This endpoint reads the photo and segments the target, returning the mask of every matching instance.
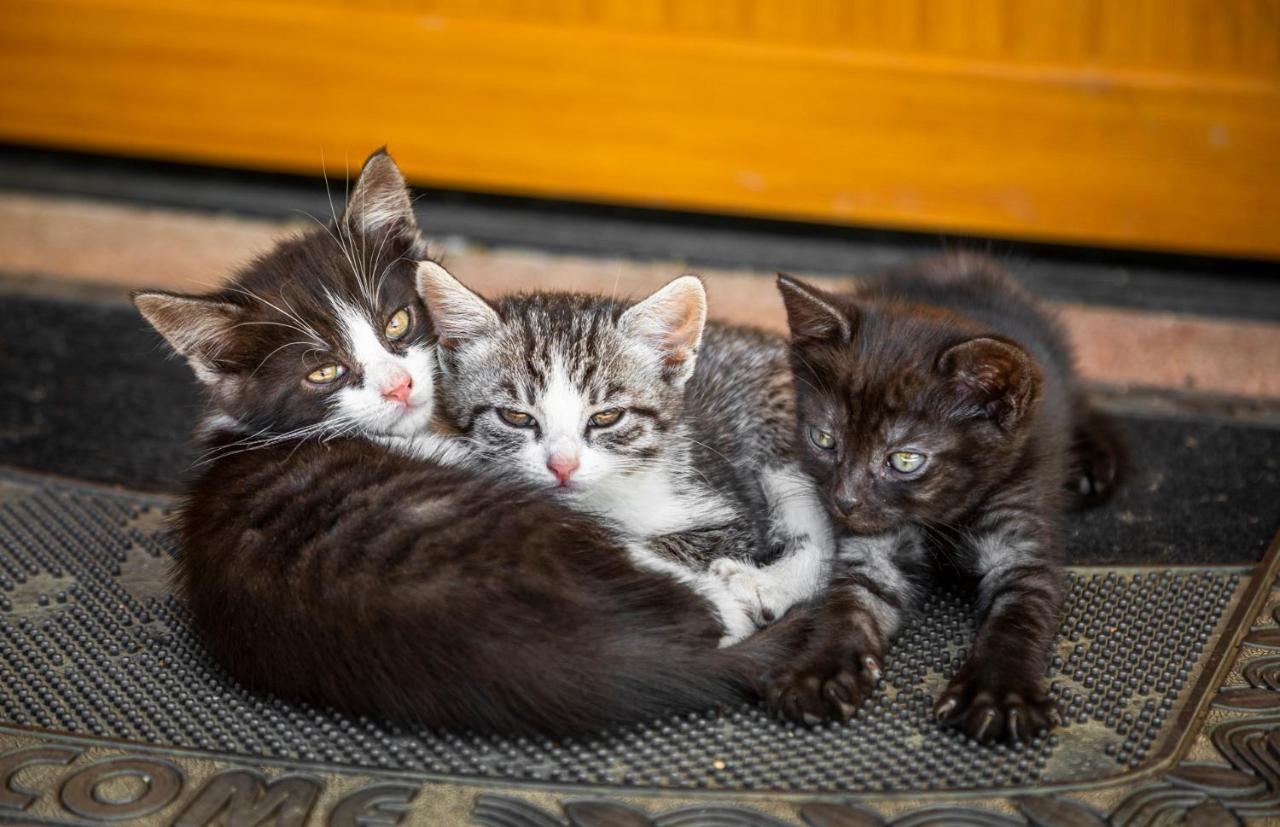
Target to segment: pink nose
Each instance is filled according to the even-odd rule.
[[[579,467],[579,461],[577,456],[569,456],[557,454],[551,456],[547,462],[547,467],[555,474],[559,487],[567,487],[572,475]]]
[[[409,375],[405,374],[403,376],[395,380],[393,384],[386,386],[382,389],[382,395],[384,399],[399,402],[403,404],[407,404],[412,387],[412,380]]]

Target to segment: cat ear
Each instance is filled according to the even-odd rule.
[[[501,318],[491,305],[456,279],[437,263],[428,260],[420,263],[417,270],[417,290],[426,305],[437,333],[440,347],[452,350],[461,342],[491,335],[501,326]]]
[[[242,311],[238,305],[207,298],[187,296],[156,291],[140,291],[133,294],[133,301],[143,316],[166,340],[175,351],[186,358],[200,380],[206,384],[212,384],[223,376],[216,363],[217,356],[230,342],[235,327],[240,320]]]
[[[387,230],[416,231],[417,227],[407,184],[397,165],[384,147],[376,151],[366,160],[349,197],[343,219],[352,228],[365,235]]]
[[[706,320],[706,294],[700,279],[691,275],[677,278],[644,300],[625,311],[619,318],[619,327],[625,334],[640,340],[660,355],[664,369],[669,372],[676,384],[681,384],[692,375]]]
[[[847,312],[839,307],[830,293],[807,284],[786,274],[779,273],[776,282],[786,308],[791,335],[794,340],[849,341],[852,335],[852,324]]]
[[[987,337],[978,337],[954,346],[943,352],[938,361],[939,370],[952,380],[962,406],[973,409],[991,418],[1005,431],[1011,431],[1026,417],[1038,400],[1042,381],[1041,372],[1028,352],[1009,340]]]

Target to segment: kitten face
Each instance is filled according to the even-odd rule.
[[[817,479],[830,513],[850,531],[860,534],[878,534],[908,521],[932,526],[953,524],[981,502],[1008,470],[1026,436],[1025,425],[1038,397],[1039,374],[1026,352],[1012,342],[976,335],[958,321],[907,307],[860,307],[853,301],[789,279],[779,279],[792,329],[792,353],[797,382],[800,440],[805,444],[805,468]]]
[[[816,394],[803,390],[799,392],[800,438],[804,440],[806,469],[818,479],[830,512],[854,533],[877,534],[909,521],[948,521],[963,510],[980,481],[975,479],[973,466],[964,460],[977,434],[967,434],[964,427],[940,417],[928,405],[927,377],[907,374],[894,377],[891,384],[849,382],[832,394]],[[920,394],[915,400],[898,406],[888,402],[902,400],[907,385]]]
[[[430,320],[415,291],[414,274],[421,249],[404,180],[388,155],[378,152],[367,161],[341,219],[282,243],[238,274],[226,287],[207,296],[185,296],[161,292],[140,292],[134,299],[142,313],[189,362],[208,389],[218,412],[248,432],[316,434],[351,433],[409,435],[427,428],[433,413],[434,347]]]
[[[529,482],[571,494],[590,494],[661,463],[674,438],[672,431],[681,414],[684,384],[692,373],[705,316],[705,297],[700,283],[692,277],[680,279],[629,310],[607,299],[581,295],[548,293],[506,298],[491,306],[436,265],[428,263],[420,267],[419,286],[439,332],[443,403],[446,414],[486,458],[512,466]]]

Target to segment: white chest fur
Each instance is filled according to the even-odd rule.
[[[734,518],[733,509],[725,499],[701,485],[691,485],[688,481],[675,479],[667,468],[657,467],[626,478],[621,484],[595,487],[572,496],[575,506],[609,519],[629,534],[640,539],[687,531],[722,524]]]

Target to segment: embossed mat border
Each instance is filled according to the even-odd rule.
[[[1182,733],[1140,767],[1099,781],[1047,783],[1011,788],[919,793],[816,794],[810,793],[700,791],[488,779],[248,757],[186,749],[171,749],[0,723],[0,822],[39,824],[212,824],[238,813],[231,823],[292,825],[479,824],[494,827],[620,827],[698,825],[737,827],[900,825],[1142,825],[1162,823],[1270,823],[1280,812],[1280,533],[1252,575],[1207,655],[1184,706],[1168,724]],[[2,468],[17,478],[87,487],[161,503],[170,498]],[[1191,570],[1240,571],[1238,566],[1123,566],[1121,573]]]

